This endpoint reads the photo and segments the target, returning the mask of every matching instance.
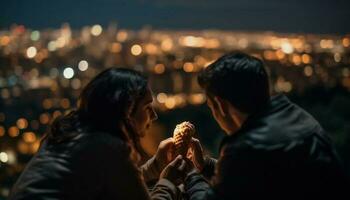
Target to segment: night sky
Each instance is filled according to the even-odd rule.
[[[306,33],[322,33],[343,34],[350,33],[350,0],[62,0],[58,1],[42,0],[5,0],[1,2],[0,15],[0,29],[8,29],[12,23],[22,24],[33,29],[51,28],[60,27],[62,23],[69,22],[73,28],[78,28],[85,25],[100,24],[106,26],[112,21],[118,22],[119,27],[134,29],[139,29],[146,25],[150,25],[154,28],[159,29],[216,29],[254,31],[268,31]]]

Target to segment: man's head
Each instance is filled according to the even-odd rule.
[[[223,56],[209,66],[199,74],[198,79],[199,84],[206,92],[208,99],[208,105],[211,109],[216,120],[223,129],[227,132],[235,132],[241,125],[239,121],[242,116],[247,116],[254,113],[268,102],[270,97],[269,90],[269,82],[267,73],[261,60],[243,53],[232,53]]]

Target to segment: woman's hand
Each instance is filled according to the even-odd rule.
[[[155,156],[155,160],[157,164],[160,171],[164,169],[165,165],[166,166],[174,159],[175,151],[174,141],[172,137],[170,137],[160,142]]]

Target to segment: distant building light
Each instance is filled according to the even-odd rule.
[[[183,67],[183,69],[184,71],[189,73],[194,71],[194,67],[193,63],[189,62],[186,62]]]
[[[142,47],[140,45],[136,44],[131,47],[131,51],[132,55],[137,56],[141,54],[142,52]]]
[[[176,104],[175,98],[171,97],[170,97],[166,99],[165,104],[165,105],[167,109],[171,109],[175,108]]]
[[[116,38],[119,42],[123,42],[127,40],[128,36],[128,33],[125,31],[119,31],[116,37]]]
[[[28,143],[32,143],[36,141],[36,137],[35,133],[31,132],[24,132],[22,136],[24,141]]]
[[[341,60],[341,54],[340,53],[336,53],[335,52],[334,57],[335,62],[340,62]]]
[[[32,46],[28,48],[26,54],[27,52],[27,57],[30,58],[31,58],[35,57],[37,53],[37,49],[33,46]]]
[[[99,36],[102,32],[103,29],[102,29],[101,25],[97,25],[99,24],[95,25],[91,28],[91,34],[95,36]]]
[[[34,41],[38,41],[40,38],[40,32],[38,31],[33,31],[31,34],[31,40]]]
[[[72,68],[68,67],[64,69],[63,74],[64,78],[69,79],[71,79],[74,75],[74,70]]]
[[[57,47],[56,41],[50,41],[48,44],[48,50],[50,51],[54,51],[58,48]]]
[[[309,77],[312,76],[313,72],[313,70],[311,66],[307,66],[304,68],[304,72],[305,76]]]
[[[28,127],[28,122],[25,118],[21,118],[19,119],[18,119],[16,123],[18,128],[20,129],[24,129]]]
[[[85,60],[81,60],[78,65],[79,70],[82,71],[86,71],[88,68],[88,62]]]
[[[8,156],[6,152],[1,152],[0,155],[0,161],[4,163],[8,162]]]
[[[294,49],[292,45],[290,43],[286,42],[285,42],[281,44],[281,48],[284,53],[289,54],[293,53]]]
[[[167,95],[164,93],[159,93],[157,96],[157,101],[160,103],[165,103],[167,98]]]
[[[156,64],[154,68],[154,70],[156,74],[160,74],[164,73],[165,69],[165,68],[164,64]]]

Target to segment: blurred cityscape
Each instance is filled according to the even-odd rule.
[[[148,75],[154,94],[154,104],[160,116],[143,142],[146,150],[152,155],[159,141],[172,135],[172,131],[176,124],[185,120],[191,121],[196,125],[198,134],[207,152],[212,155],[217,155],[217,145],[223,135],[205,105],[206,99],[197,83],[197,73],[223,54],[237,50],[246,52],[264,60],[270,73],[273,93],[285,92],[291,99],[318,119],[333,139],[348,171],[350,166],[350,35],[284,34],[269,32],[244,32],[213,30],[191,31],[153,30],[150,26],[137,31],[121,29],[115,24],[105,27],[98,25],[87,26],[79,30],[72,30],[68,24],[63,24],[61,29],[32,30],[22,25],[14,25],[8,30],[0,30],[0,199],[7,196],[11,187],[31,157],[38,149],[41,137],[48,131],[48,127],[54,118],[74,108],[81,89],[101,70],[111,67],[129,67],[143,72]]]

